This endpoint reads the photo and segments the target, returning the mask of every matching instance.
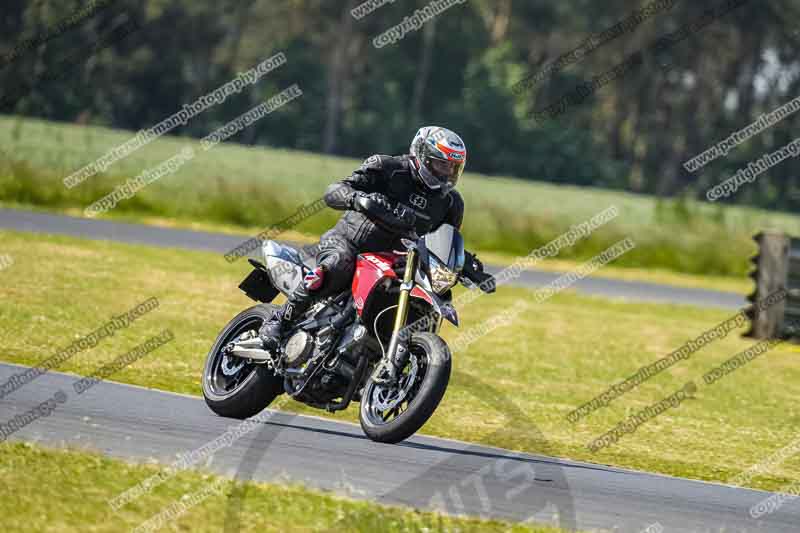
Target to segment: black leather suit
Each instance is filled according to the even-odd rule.
[[[316,256],[317,264],[325,269],[323,285],[312,293],[302,283],[290,296],[282,314],[286,321],[294,319],[306,310],[315,298],[330,296],[344,290],[351,282],[354,273],[356,254],[367,251],[378,252],[400,249],[401,230],[393,230],[386,226],[377,224],[361,212],[354,209],[354,201],[358,193],[379,193],[385,195],[392,206],[400,205],[415,214],[414,228],[418,236],[427,233],[444,223],[448,223],[460,229],[464,212],[464,203],[459,193],[453,189],[443,195],[439,192],[428,189],[415,178],[413,164],[408,156],[390,156],[376,155],[369,158],[350,176],[329,186],[325,195],[325,202],[330,207],[344,212],[336,225],[322,236]]]

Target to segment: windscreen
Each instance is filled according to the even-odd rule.
[[[447,224],[442,224],[436,231],[428,234],[424,237],[427,250],[432,254],[449,269],[455,272],[460,272],[463,268],[465,259],[463,238],[458,230],[454,226]]]

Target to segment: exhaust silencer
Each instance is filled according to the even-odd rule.
[[[272,354],[264,349],[262,340],[256,335],[255,337],[236,341],[229,353],[234,356],[247,359],[251,359],[257,361],[268,361],[272,360]]]

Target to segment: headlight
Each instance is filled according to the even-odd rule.
[[[431,286],[434,292],[438,294],[442,294],[457,284],[458,280],[458,274],[449,269],[442,264],[432,256],[429,256],[431,279]]]

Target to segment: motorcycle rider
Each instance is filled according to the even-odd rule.
[[[359,253],[389,251],[402,248],[400,239],[412,230],[420,236],[446,223],[460,229],[464,213],[464,201],[455,188],[465,168],[467,157],[466,146],[460,137],[448,129],[432,126],[419,129],[412,141],[409,155],[396,156],[372,155],[350,176],[328,187],[324,199],[328,207],[345,212],[335,226],[321,237],[316,256],[317,267],[311,270],[274,316],[262,326],[259,333],[266,350],[276,350],[293,320],[305,312],[314,300],[338,294],[346,288],[354,275],[356,258]],[[484,271],[481,262],[471,256],[473,269]]]

